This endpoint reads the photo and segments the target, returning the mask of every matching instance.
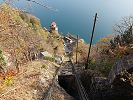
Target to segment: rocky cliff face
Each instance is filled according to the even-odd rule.
[[[12,99],[19,100],[39,100],[43,98],[43,94],[47,92],[48,89],[51,85],[53,81],[55,75],[60,66],[55,61],[55,57],[57,56],[61,57],[64,56],[64,50],[61,36],[59,34],[49,33],[46,29],[42,28],[39,19],[32,15],[24,12],[17,9],[15,9],[6,4],[2,4],[1,6],[0,4],[0,49],[7,54],[9,54],[11,58],[11,62],[14,63],[6,68],[5,69],[5,73],[0,73],[0,99],[3,100],[14,100]],[[72,97],[71,97],[56,83],[53,89],[53,92],[51,92],[53,100],[71,100]],[[45,59],[41,58],[43,59],[36,58],[36,55],[43,51],[47,51],[50,55],[51,53],[52,57],[45,57]],[[15,68],[19,68],[19,72],[15,70],[17,69]]]

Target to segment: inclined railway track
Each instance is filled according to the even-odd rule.
[[[76,69],[74,65],[70,59],[70,64],[72,68],[72,71],[75,77],[75,82],[77,87],[78,95],[80,100],[90,100],[88,97],[88,96],[82,84],[78,74],[77,75]]]
[[[69,61],[67,62],[68,68],[68,72],[67,72],[67,68],[65,67],[66,68],[60,71],[66,71],[67,73],[71,73],[70,72],[74,75],[75,79],[75,82],[77,89],[78,94],[77,94],[79,98],[79,100],[90,100],[88,97],[87,93],[86,93],[84,88],[81,82],[78,74],[76,73],[76,69],[73,63],[71,62],[73,61]],[[58,73],[60,70],[60,68],[58,68],[54,77],[52,83],[48,89],[43,95],[42,99],[40,100],[51,100],[52,96],[52,93],[54,85],[57,80],[57,78],[56,78],[58,74]],[[60,73],[63,74],[63,73],[64,72]],[[70,69],[71,66],[71,71]]]

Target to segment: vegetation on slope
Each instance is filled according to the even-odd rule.
[[[39,20],[35,17],[29,14],[13,8],[5,4],[4,4],[0,6],[0,12],[1,10],[0,17],[1,15],[0,24],[0,47],[2,50],[7,52],[12,56],[13,60],[13,61],[17,61],[17,63],[24,63],[28,61],[32,60],[31,53],[37,53],[41,50],[48,51],[51,53],[53,53],[55,47],[59,47],[57,51],[61,50],[63,46],[62,42],[58,42],[62,40],[57,39],[54,35],[53,39],[50,36],[49,38],[50,33],[42,28]],[[50,38],[50,41],[47,40]],[[53,41],[51,44],[52,39]],[[58,52],[61,54],[63,53]]]
[[[91,52],[90,63],[89,68],[93,70],[97,70],[97,71],[102,73],[104,77],[105,76],[109,76],[108,75],[114,64],[124,56],[128,54],[133,51],[132,48],[133,44],[133,40],[132,36],[133,38],[132,27],[132,22],[133,18],[130,16],[128,17],[123,18],[120,23],[115,25],[115,31],[113,31],[117,34],[113,36],[110,35],[104,38],[103,38],[97,43],[93,46]]]
[[[61,37],[59,34],[50,33],[45,29],[43,29],[39,20],[39,19],[32,15],[28,13],[15,9],[10,6],[6,4],[1,4],[0,7],[0,50],[1,48],[0,55],[0,67],[2,72],[0,72],[0,99],[7,100],[9,100],[9,98],[22,99],[36,99],[41,98],[42,95],[49,86],[57,69],[60,66],[55,63],[55,60],[52,59],[52,62],[48,59],[41,60],[37,61],[35,61],[34,57],[42,51],[46,51],[52,55],[52,58],[57,55],[62,57],[64,53],[63,49],[63,45]],[[7,64],[5,68],[5,60]]]

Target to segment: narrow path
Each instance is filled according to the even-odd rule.
[[[52,81],[52,83],[49,87],[48,89],[43,95],[41,99],[42,100],[51,100],[52,96],[51,98],[52,90],[53,89],[55,84],[57,80],[58,74],[61,67],[59,67],[56,71],[54,77]],[[60,66],[61,66],[61,65],[60,64]]]

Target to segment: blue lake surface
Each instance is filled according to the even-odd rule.
[[[87,42],[91,41],[90,40],[91,33],[93,24],[94,16],[97,11],[98,14],[98,18],[95,31],[93,43],[94,43],[98,42],[100,38],[104,37],[109,34],[113,34],[113,26],[121,20],[121,18],[126,16],[133,15],[133,0],[34,0],[42,4],[50,6],[59,10],[56,12],[52,11],[47,9],[32,2],[30,4],[28,1],[24,0],[9,0],[14,2],[13,5],[19,8],[27,11],[33,14],[39,18],[43,27],[49,28],[50,24],[52,21],[56,21],[58,25],[59,29],[59,32],[61,32],[64,34],[71,33],[75,35],[79,35],[82,38]],[[1,3],[4,0],[0,0]]]

